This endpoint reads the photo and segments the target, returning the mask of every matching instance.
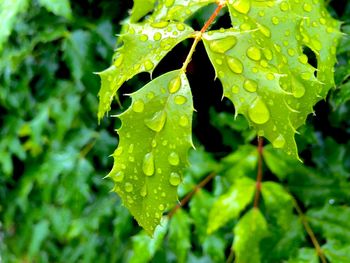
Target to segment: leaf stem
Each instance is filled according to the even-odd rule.
[[[256,183],[256,189],[254,201],[254,207],[257,208],[258,208],[261,189],[261,184],[263,176],[262,162],[263,148],[263,139],[262,137],[258,137],[258,148],[257,146],[258,152],[258,167]]]
[[[319,244],[319,243],[311,227],[308,222],[306,217],[302,211],[302,210],[295,199],[293,197],[293,203],[296,210],[299,215],[301,221],[313,244],[320,259],[322,263],[327,263],[327,261],[324,254],[322,249]]]
[[[188,203],[195,194],[208,183],[216,176],[216,173],[212,172],[214,173],[211,173],[207,176],[197,185],[196,185],[194,189],[190,192],[170,211],[168,215],[169,219],[176,213],[178,209],[179,209]]]
[[[184,72],[186,72],[187,67],[190,62],[195,51],[195,49],[197,45],[201,39],[202,38],[202,34],[208,29],[220,12],[223,7],[225,6],[226,2],[224,1],[219,1],[217,4],[218,6],[210,17],[200,31],[196,33],[194,42],[193,43],[184,63],[181,69]]]

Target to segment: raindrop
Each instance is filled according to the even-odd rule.
[[[145,175],[150,176],[152,176],[153,175],[155,170],[154,163],[154,157],[152,152],[145,154],[143,161],[142,168],[142,169]]]
[[[233,85],[231,89],[231,92],[235,94],[238,94],[239,92],[239,87],[237,85]]]
[[[169,183],[173,186],[178,186],[181,182],[181,177],[178,173],[174,172],[170,174]]]
[[[185,127],[187,127],[189,125],[189,121],[187,117],[183,115],[182,117],[181,115],[179,122],[180,126]]]
[[[226,60],[229,67],[232,71],[233,72],[237,74],[241,74],[243,71],[243,65],[241,61],[233,57],[228,56],[227,58],[226,56]]]
[[[159,132],[162,130],[165,124],[166,120],[166,112],[162,110],[155,113],[151,118],[143,120],[147,127],[154,131]]]
[[[152,61],[150,60],[146,60],[144,63],[145,70],[148,71],[152,70],[154,67],[154,65]]]
[[[157,28],[163,28],[167,26],[168,26],[169,23],[165,21],[160,21],[162,22],[156,22],[151,24],[152,27]]]
[[[187,102],[187,98],[186,97],[181,95],[177,95],[174,100],[177,105],[181,105]]]
[[[250,11],[251,5],[250,0],[236,0],[235,2],[234,0],[233,7],[234,9],[241,13],[246,14]]]
[[[292,91],[293,95],[295,98],[299,98],[303,97],[305,93],[305,89],[304,86],[296,83],[293,85],[292,86]]]
[[[179,155],[175,152],[171,152],[169,156],[168,155],[168,160],[171,165],[175,166],[179,165],[180,161]]]
[[[132,104],[132,108],[134,112],[140,113],[144,111],[144,102],[141,100],[137,100]]]
[[[116,175],[111,176],[114,181],[117,182],[122,182],[124,178],[124,172],[120,171],[115,174]]]
[[[176,77],[170,81],[168,88],[169,92],[171,93],[175,93],[180,89],[181,85],[181,80],[180,76],[178,76]]]
[[[225,38],[216,40],[210,42],[210,49],[215,52],[219,53],[223,53],[222,54],[226,52],[236,45],[237,41],[236,37],[232,36],[230,36]]]
[[[126,184],[125,182],[124,188],[125,186],[125,191],[130,193],[130,191],[131,193],[133,189],[133,185],[131,183],[127,182]]]
[[[284,139],[283,135],[280,134],[273,142],[273,147],[278,148],[283,148],[285,144],[285,137]]]
[[[255,99],[255,100],[248,110],[248,114],[250,118],[254,123],[259,124],[263,124],[267,122],[270,118],[270,113],[267,107],[260,97],[259,97]]]
[[[158,32],[156,32],[153,37],[154,40],[157,41],[158,41],[162,38],[162,34]]]
[[[258,85],[256,81],[248,79],[246,79],[243,85],[244,89],[248,91],[249,92],[256,92],[258,87]]]
[[[258,47],[252,46],[247,49],[247,56],[251,59],[255,61],[259,61],[261,58],[261,53],[260,49],[256,48]]]
[[[145,185],[141,188],[140,194],[143,198],[144,197],[147,195],[147,186]]]

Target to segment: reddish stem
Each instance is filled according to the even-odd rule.
[[[211,16],[205,24],[200,31],[202,33],[204,33],[209,27],[213,22],[218,15],[221,10],[225,5],[223,4],[218,4],[217,8],[215,10]]]
[[[194,189],[190,192],[170,211],[168,215],[169,219],[176,213],[178,209],[179,209],[188,203],[198,190],[202,188],[208,183],[215,177],[216,173],[211,173],[206,177],[197,185],[196,185]]]

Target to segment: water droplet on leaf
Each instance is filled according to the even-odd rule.
[[[169,183],[173,186],[178,186],[181,182],[181,177],[178,173],[174,172],[170,174]]]
[[[175,152],[171,152],[169,156],[168,155],[168,160],[171,165],[175,166],[179,165],[180,161],[179,155]]]
[[[267,122],[270,118],[270,113],[267,107],[263,101],[260,97],[259,97],[255,99],[255,100],[248,110],[248,114],[251,120],[252,121],[257,124],[263,124]]]
[[[227,63],[229,67],[232,71],[233,72],[237,74],[241,74],[243,71],[243,65],[241,61],[233,57],[229,56],[227,56],[226,59]]]
[[[166,112],[162,110],[157,112],[149,119],[145,119],[144,122],[148,128],[149,127],[152,130],[158,132],[160,132],[163,128],[165,124],[166,120]]]
[[[169,84],[168,89],[170,93],[175,93],[180,89],[181,85],[181,80],[180,76],[177,76],[177,77],[171,80]]]
[[[237,41],[236,37],[232,36],[230,36],[225,38],[216,40],[210,42],[210,49],[215,52],[220,53],[224,53],[231,49],[233,47],[234,47],[237,42]]]
[[[132,104],[132,108],[134,112],[140,113],[144,111],[144,102],[141,100],[137,100]]]
[[[152,152],[145,154],[143,161],[142,168],[142,169],[145,175],[150,176],[152,176],[154,174],[155,168],[154,161],[154,157]]]

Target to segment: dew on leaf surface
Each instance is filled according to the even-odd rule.
[[[180,161],[179,155],[175,152],[171,152],[168,157],[168,160],[169,164],[174,165],[172,166],[176,166],[179,165]]]
[[[210,49],[215,52],[219,53],[223,53],[222,54],[226,52],[236,45],[237,41],[236,37],[232,36],[230,36],[225,38],[216,40],[210,42]]]
[[[144,122],[148,128],[149,128],[154,131],[159,132],[162,130],[165,124],[166,120],[166,112],[163,110],[156,112],[151,118],[147,119],[144,120]]]
[[[236,58],[229,56],[227,56],[226,59],[228,65],[232,72],[233,72],[237,74],[241,74],[243,71],[243,65],[241,61]]]
[[[140,113],[144,111],[144,102],[141,100],[137,100],[132,104],[132,108],[134,112]]]
[[[169,84],[168,89],[170,93],[175,93],[180,89],[181,85],[181,80],[180,76],[178,76],[176,77],[169,82]]]
[[[278,148],[283,148],[285,144],[285,142],[286,142],[284,137],[282,137],[284,136],[280,134],[273,142],[272,145],[273,143],[273,147]]]
[[[152,152],[148,152],[144,157],[142,165],[142,169],[145,175],[150,176],[152,176],[154,174],[155,168],[154,161],[154,157]]]
[[[174,172],[173,171],[170,175],[169,182],[172,186],[178,186],[181,182],[181,177],[178,173]]]
[[[259,96],[258,98],[256,98],[248,110],[248,114],[252,122],[256,123],[257,124],[263,124],[267,122],[270,118],[270,113],[267,107],[263,101]]]

